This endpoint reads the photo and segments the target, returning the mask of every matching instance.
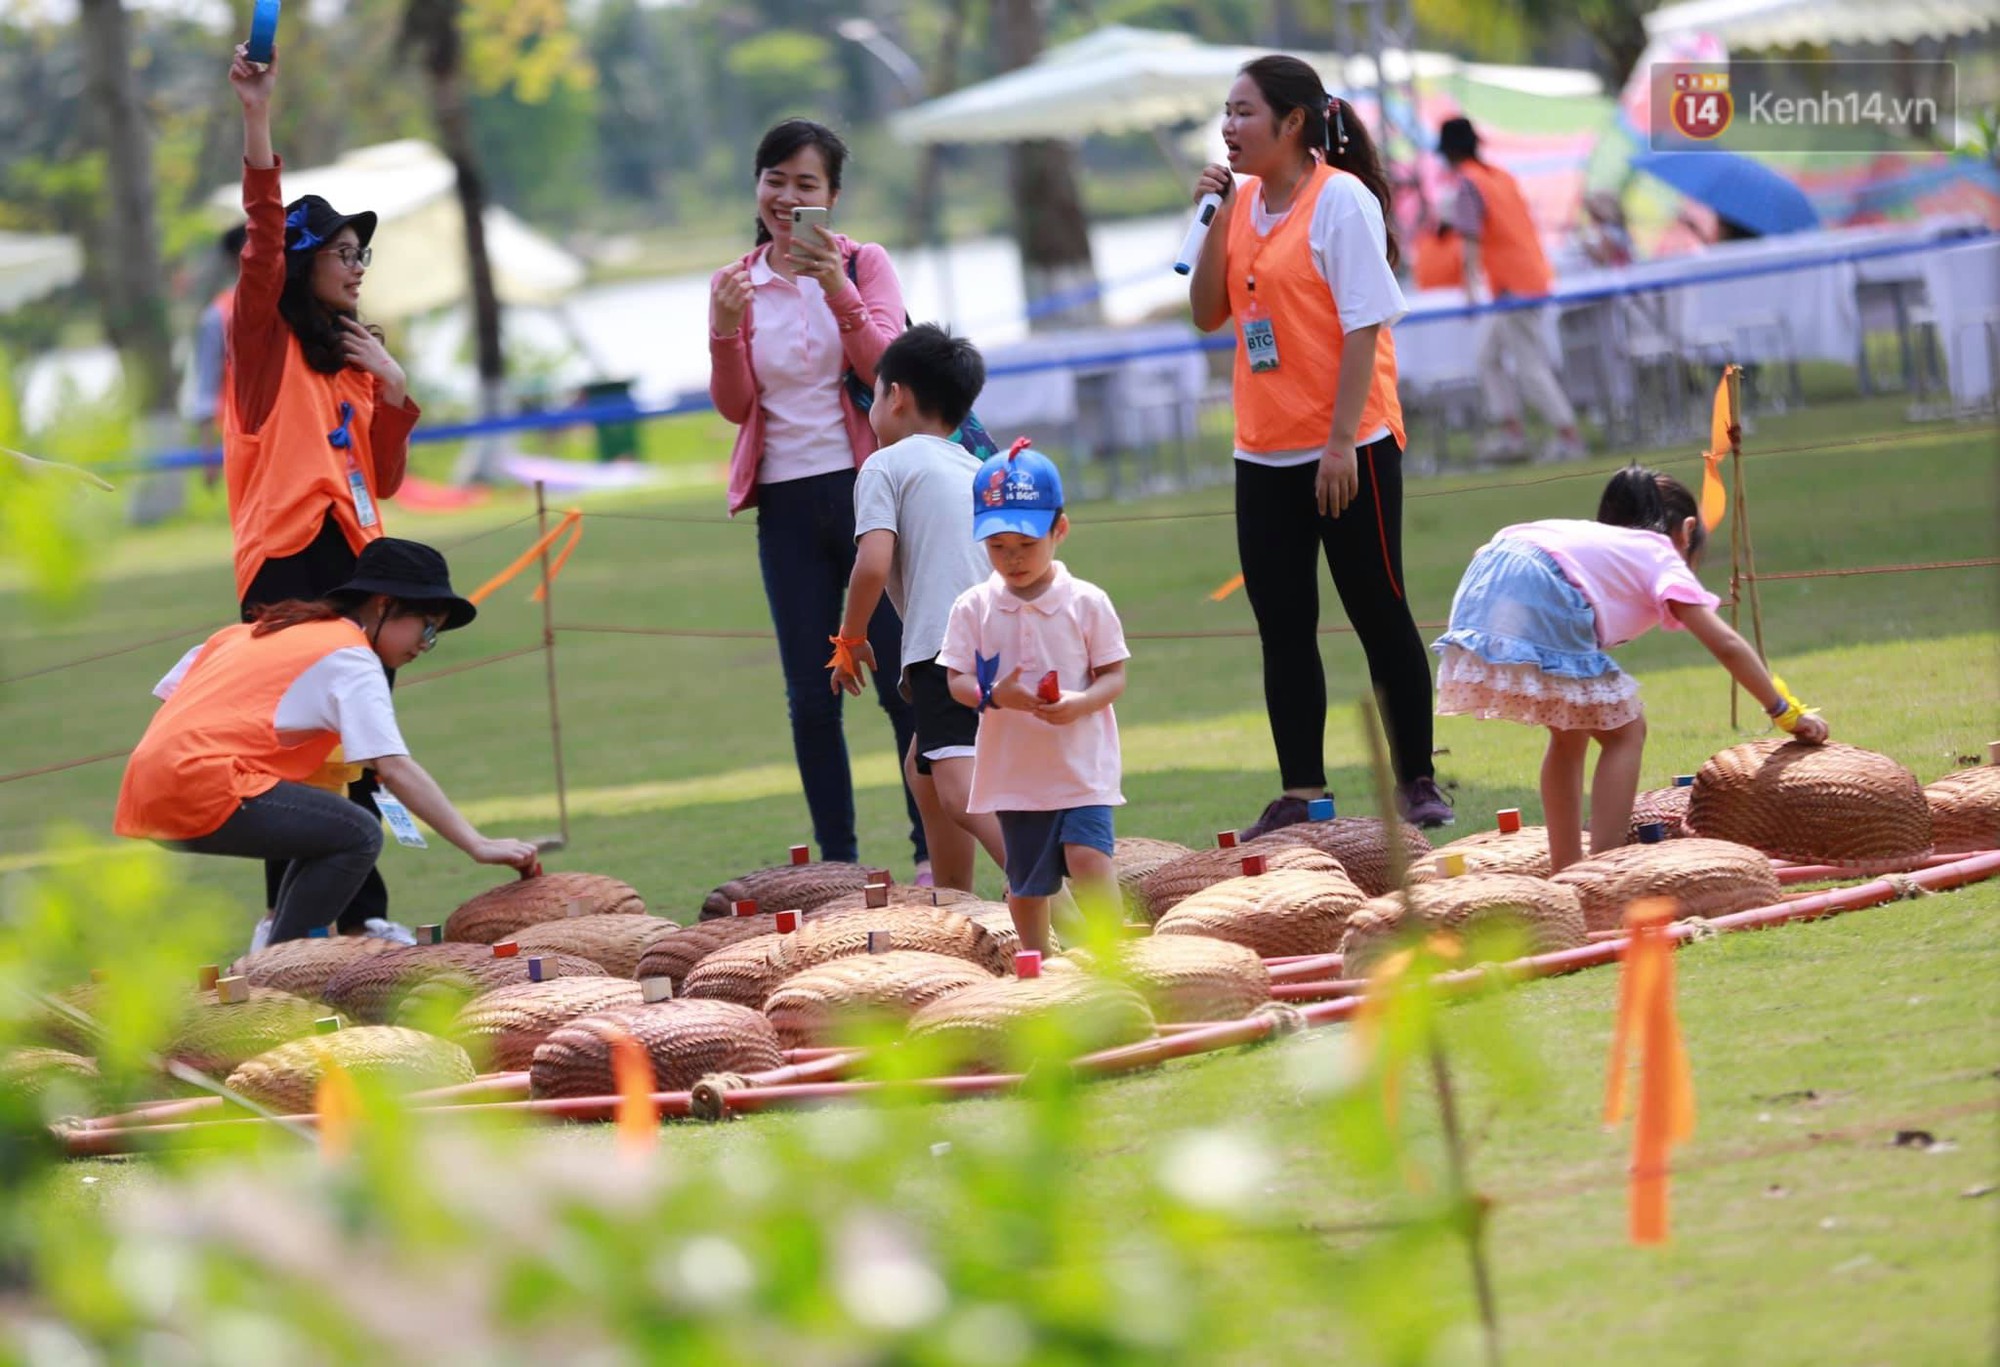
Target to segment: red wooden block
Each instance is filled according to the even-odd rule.
[[[794,865],[802,865],[811,862],[811,854],[810,847],[806,845],[795,845],[789,848],[790,862]]]
[[[1516,833],[1522,829],[1522,819],[1519,809],[1514,808],[1501,809],[1496,813],[1499,831],[1503,833]]]
[[[792,933],[798,930],[801,919],[801,911],[793,909],[776,912],[776,930],[781,933]]]
[[[1241,862],[1242,871],[1245,876],[1255,876],[1265,874],[1267,865],[1265,856],[1261,854],[1253,854],[1244,856]]]
[[[758,903],[753,899],[742,899],[731,902],[732,915],[740,917],[756,915],[758,911]]]
[[[1227,849],[1236,848],[1238,844],[1238,832],[1234,830],[1217,832],[1216,843],[1218,848]]]
[[[1016,978],[1024,980],[1040,978],[1043,957],[1040,951],[1030,950],[1022,950],[1015,953],[1014,962]]]
[[[499,958],[516,957],[519,952],[518,944],[512,940],[503,940],[493,944],[492,949],[493,957]]]

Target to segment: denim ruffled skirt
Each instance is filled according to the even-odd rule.
[[[1545,550],[1521,539],[1502,539],[1489,543],[1475,555],[1454,597],[1448,630],[1432,646],[1441,658],[1437,678],[1437,713],[1496,718],[1561,729],[1599,731],[1618,729],[1643,715],[1639,683],[1598,647],[1594,611],[1586,597]]]

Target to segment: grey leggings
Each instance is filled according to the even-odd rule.
[[[276,899],[270,943],[303,937],[313,928],[331,925],[346,909],[376,863],[383,842],[380,820],[343,796],[297,783],[282,781],[268,792],[248,799],[216,831],[195,839],[168,843],[172,849],[193,853],[289,862]]]

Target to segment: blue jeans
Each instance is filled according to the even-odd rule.
[[[842,719],[844,694],[831,690],[827,662],[844,613],[846,587],[856,558],[853,498],[856,473],[852,470],[760,486],[757,527],[759,562],[783,669],[795,755],[822,860],[858,861],[854,797]],[[915,734],[914,708],[898,692],[901,622],[885,595],[870,622],[868,637],[879,665],[873,686],[894,731],[898,770]],[[904,794],[916,860],[928,859],[919,813],[905,782]]]

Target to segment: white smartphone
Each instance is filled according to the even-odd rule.
[[[799,237],[808,226],[814,229],[822,239],[830,238],[830,208],[823,206],[796,206],[791,212],[794,238]]]

